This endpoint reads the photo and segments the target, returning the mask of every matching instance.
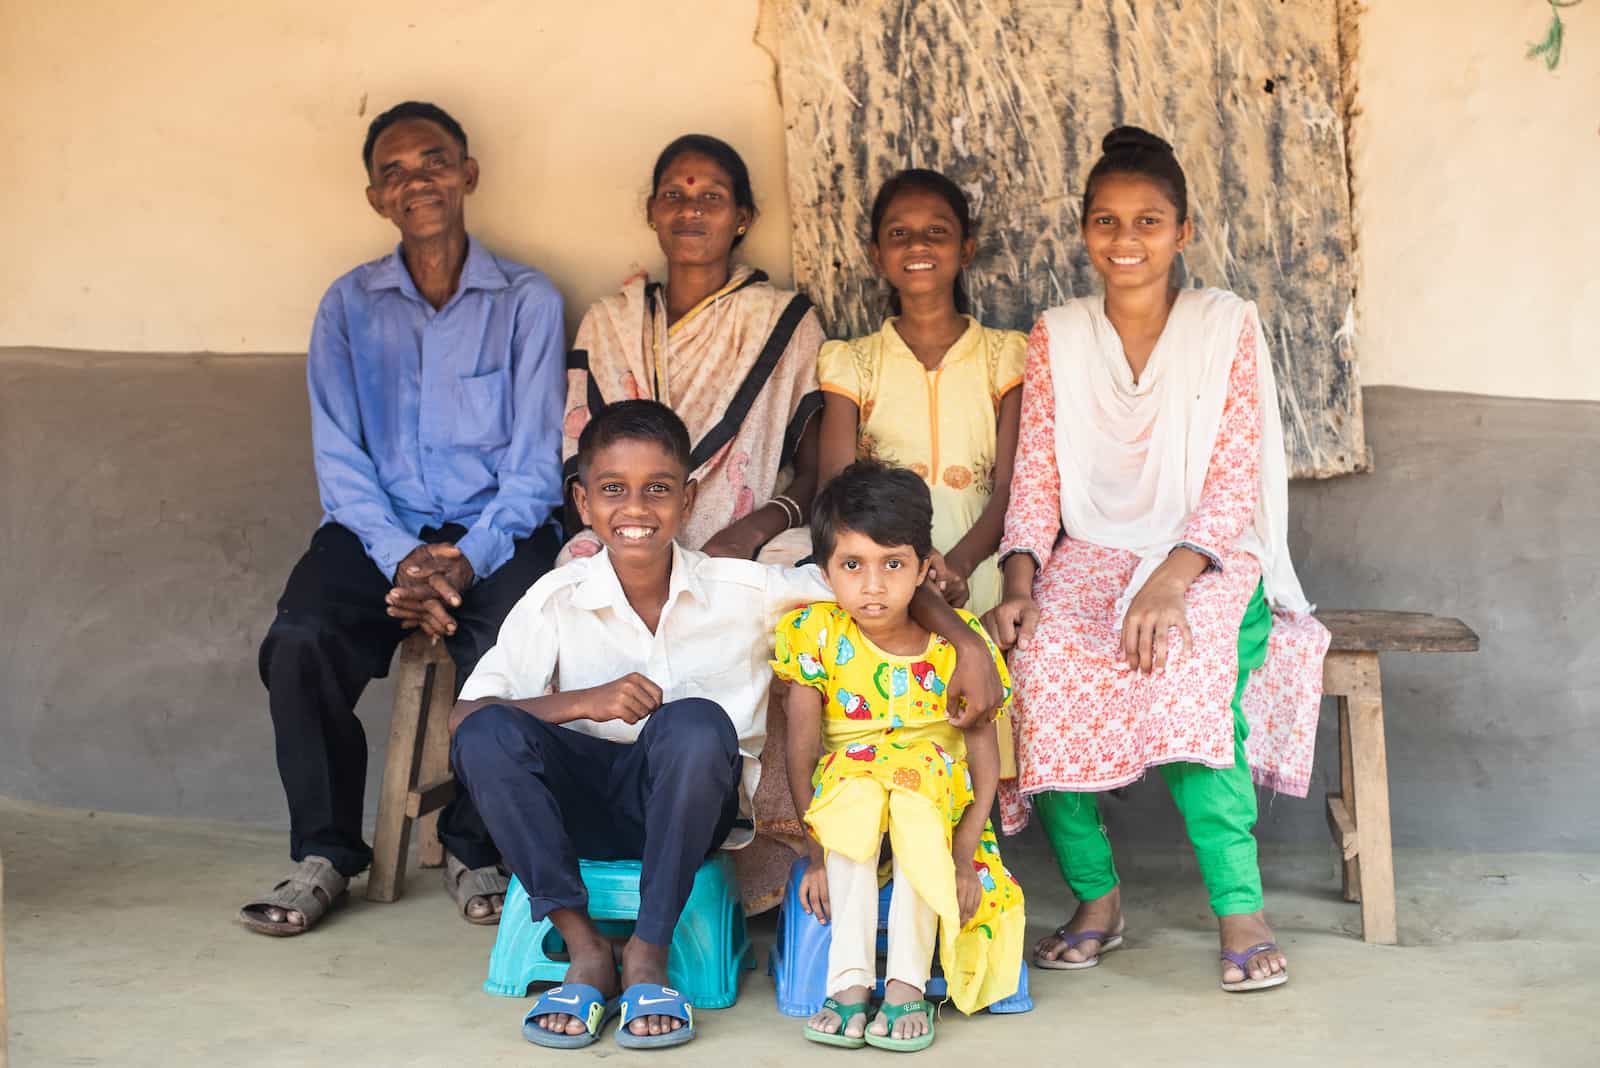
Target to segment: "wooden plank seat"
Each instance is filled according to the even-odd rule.
[[[398,657],[386,763],[381,787],[372,863],[365,892],[369,900],[391,903],[400,897],[413,825],[419,832],[418,854],[421,867],[440,867],[444,861],[444,850],[437,834],[438,811],[455,796],[455,784],[449,770],[449,718],[455,699],[455,666],[442,643],[434,644],[418,632],[403,642]]]
[[[1363,938],[1370,943],[1395,944],[1397,929],[1387,767],[1379,655],[1385,653],[1473,652],[1479,648],[1479,637],[1460,620],[1421,613],[1329,610],[1315,613],[1333,635],[1324,665],[1324,694],[1336,698],[1339,724],[1340,792],[1327,797],[1327,822],[1343,860],[1343,892],[1346,900],[1361,903]]]

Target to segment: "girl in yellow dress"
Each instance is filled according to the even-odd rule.
[[[817,365],[824,397],[818,480],[824,484],[857,457],[872,457],[910,468],[929,485],[933,501],[933,574],[950,603],[981,615],[1000,601],[1001,577],[994,556],[1002,534],[1018,434],[1026,339],[1020,332],[986,328],[970,315],[960,275],[976,253],[976,236],[966,196],[951,180],[932,170],[912,169],[894,176],[881,187],[872,208],[870,252],[874,265],[891,287],[890,317],[874,335],[822,345]]]
[[[849,466],[814,500],[812,518],[813,545],[838,599],[794,611],[777,625],[774,673],[787,682],[789,786],[810,833],[810,862],[800,886],[801,907],[832,927],[825,1007],[806,1023],[805,1037],[824,1044],[918,1050],[932,1043],[934,1010],[924,996],[936,940],[950,999],[968,1014],[1016,992],[1025,930],[1021,889],[1001,862],[989,816],[998,783],[997,731],[991,720],[964,731],[950,723],[943,694],[956,659],[949,641],[916,625],[907,608],[930,568],[933,507],[926,483],[908,470],[865,460]],[[885,831],[891,839],[893,879],[883,1005],[869,1027],[866,1022],[875,973],[879,854]],[[997,669],[1011,697],[1005,663],[990,643]],[[961,612],[967,624],[984,633],[972,614]]]

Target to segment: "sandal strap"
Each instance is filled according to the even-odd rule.
[[[886,1022],[892,1030],[893,1025],[903,1016],[916,1012],[924,1014],[931,1022],[935,1011],[933,1004],[924,998],[897,1005],[885,1003],[880,1006],[879,1012],[886,1018]]]
[[[1063,924],[1053,932],[1053,937],[1062,942],[1065,948],[1070,949],[1076,948],[1084,942],[1093,941],[1101,942],[1103,948],[1109,941],[1122,936],[1124,928],[1120,925],[1115,931],[1091,929],[1073,932],[1068,929],[1068,925]]]
[[[842,1003],[832,997],[826,997],[820,1008],[833,1012],[839,1016],[842,1024],[846,1024],[857,1015],[862,1015],[869,1011],[871,1004],[870,1000],[853,1003]]]
[[[494,895],[503,895],[509,892],[510,878],[496,865],[489,865],[475,869],[468,869],[455,855],[446,852],[443,881],[449,895],[464,917],[470,919],[468,912],[470,902],[476,898],[488,898]]]
[[[509,888],[509,878],[496,867],[492,865],[476,869],[466,870],[457,878],[457,885],[462,896],[469,898],[505,894]]]
[[[620,1000],[621,1016],[621,1026],[626,1027],[630,1020],[654,1015],[675,1018],[683,1021],[689,1031],[694,1029],[693,1007],[688,998],[675,989],[654,983],[636,983],[623,992]]]
[[[525,1024],[545,1015],[566,1015],[583,1022],[587,1033],[592,1036],[596,1036],[613,1004],[593,985],[573,983],[560,985],[544,992],[523,1020]]]
[[[1279,950],[1278,945],[1272,941],[1263,941],[1240,951],[1233,951],[1223,950],[1220,958],[1231,963],[1247,972],[1247,965],[1250,959],[1264,952]]]
[[[1103,944],[1112,937],[1111,933],[1103,930],[1088,929],[1076,932],[1069,932],[1064,924],[1055,932],[1055,936],[1069,949],[1074,948],[1085,942],[1096,941]]]
[[[301,912],[308,928],[326,912],[333,902],[348,886],[348,878],[340,874],[330,861],[320,856],[309,856],[300,862],[290,876],[276,884],[269,894],[245,906],[249,908],[274,907]]]

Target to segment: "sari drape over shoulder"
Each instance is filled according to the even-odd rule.
[[[699,495],[677,539],[688,548],[699,549],[712,535],[755,510],[787,484],[789,467],[806,423],[822,407],[815,360],[824,336],[808,297],[772,286],[764,273],[741,265],[725,285],[669,327],[663,287],[640,275],[627,283],[620,293],[593,304],[582,320],[568,363],[568,396],[563,427],[564,478],[575,478],[577,439],[593,412],[608,402],[649,397],[667,404],[684,420],[690,432]]]

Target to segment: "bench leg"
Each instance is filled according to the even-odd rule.
[[[418,785],[429,785],[449,777],[449,752],[450,746],[449,719],[454,703],[455,688],[453,664],[447,661],[436,662],[429,698],[418,781]],[[417,823],[419,864],[425,868],[438,868],[444,864],[444,847],[437,834],[438,810],[432,810],[422,815]]]
[[[1385,733],[1378,654],[1362,654],[1356,683],[1347,697],[1351,761],[1354,795],[1353,813],[1359,840],[1359,882],[1364,938],[1369,943],[1396,944],[1397,928]]]
[[[369,900],[388,903],[397,900],[403,890],[403,877],[410,841],[411,822],[406,813],[409,792],[413,789],[412,777],[418,757],[419,729],[432,669],[421,657],[410,655],[407,648],[400,654],[385,766],[381,787],[374,843],[374,858],[368,878],[366,895]]]
[[[1346,696],[1341,695],[1336,698],[1340,754],[1340,799],[1353,824],[1354,817],[1353,802],[1356,794],[1351,743],[1349,701]],[[1345,901],[1357,902],[1361,901],[1361,881],[1359,852],[1343,861],[1342,868],[1342,891]]]

